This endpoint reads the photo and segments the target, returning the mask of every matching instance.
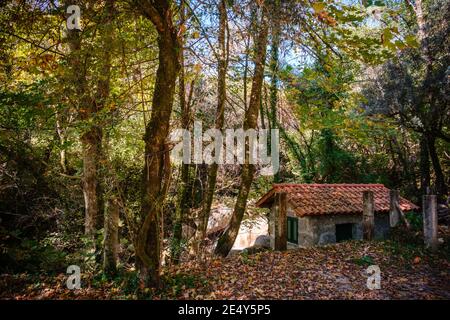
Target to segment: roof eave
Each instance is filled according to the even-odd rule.
[[[260,199],[255,203],[256,207],[261,208],[270,208],[273,201],[272,199],[275,193],[275,187],[274,187],[269,191]]]

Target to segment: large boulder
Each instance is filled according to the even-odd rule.
[[[254,245],[255,247],[270,248],[270,237],[267,235],[261,235],[257,237],[254,243]]]

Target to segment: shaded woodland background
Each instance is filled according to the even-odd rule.
[[[69,264],[79,264],[84,270],[112,277],[124,271],[138,276],[142,287],[159,287],[161,266],[172,266],[184,261],[228,255],[242,221],[264,213],[254,207],[254,202],[276,182],[311,183],[381,183],[420,205],[422,194],[438,194],[440,224],[448,226],[450,169],[449,88],[450,83],[449,2],[445,0],[367,1],[196,0],[186,1],[133,0],[123,1],[72,1],[0,1],[0,267],[2,273],[11,274],[23,272],[53,274],[64,272]],[[262,177],[256,165],[182,165],[171,163],[169,133],[176,128],[193,129],[193,121],[203,121],[203,128],[279,128],[281,169],[274,177]],[[219,203],[234,208],[230,226],[219,239],[214,252],[207,251],[206,228],[209,214]],[[72,4],[80,5],[82,30],[66,30],[66,7]],[[412,213],[409,217],[419,231],[422,217]]]

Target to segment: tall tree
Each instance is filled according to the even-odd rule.
[[[279,78],[278,74],[279,70],[279,51],[281,36],[281,25],[280,16],[281,6],[279,0],[274,0],[274,9],[272,21],[272,28],[271,33],[272,39],[271,44],[270,67],[271,84],[270,85],[270,119],[271,117],[270,126],[271,129],[277,129],[278,127],[277,113],[278,97],[278,86]],[[280,175],[277,171],[274,176],[274,183],[280,182]],[[271,144],[269,141],[269,147]]]
[[[134,2],[138,11],[153,23],[158,33],[157,45],[159,50],[158,57],[158,66],[152,100],[151,118],[146,125],[144,138],[145,148],[145,162],[143,171],[142,192],[141,222],[135,243],[141,280],[144,285],[154,287],[159,285],[160,261],[160,218],[169,182],[170,170],[169,146],[166,141],[169,133],[170,119],[172,110],[177,76],[181,67],[180,58],[184,25],[176,25],[174,20],[176,12],[173,1],[159,0],[136,0]]]
[[[188,211],[189,186],[190,168],[190,164],[186,163],[182,163],[181,168],[181,178],[178,195],[178,203],[175,211],[175,215],[173,233],[173,239],[171,257],[173,263],[177,264],[180,258],[182,246],[182,227],[183,219],[185,218]],[[180,63],[181,67],[178,81],[179,85],[179,102],[181,114],[182,129],[189,130],[190,124],[190,102],[186,100],[185,66],[184,63],[184,50],[182,45],[180,56]],[[185,23],[185,8],[183,0],[180,6],[180,17],[181,23]],[[193,89],[191,86],[191,93]]]
[[[218,57],[218,70],[217,105],[215,121],[215,128],[223,131],[226,99],[226,80],[228,64],[228,49],[226,37],[227,23],[227,7],[226,0],[220,0],[218,5],[219,17],[219,28],[218,37],[219,51],[217,55]],[[209,166],[206,194],[205,192],[204,202],[200,218],[198,246],[206,236],[207,227],[215,191],[217,179],[218,167],[218,163],[213,163]],[[217,158],[222,155],[216,155]]]
[[[416,1],[405,1],[413,14],[413,23],[417,36],[417,44],[399,53],[396,59],[385,64],[381,72],[377,74],[376,85],[368,85],[370,90],[365,95],[369,97],[369,103],[396,118],[401,125],[417,133],[420,137],[420,149],[421,193],[426,192],[430,184],[430,159],[434,173],[434,188],[439,197],[440,201],[445,202],[448,195],[448,188],[437,151],[436,145],[438,140],[450,143],[450,138],[448,131],[449,112],[448,95],[448,71],[449,57],[447,53],[449,50],[448,33],[450,29],[449,18],[449,6],[448,1],[434,0],[427,2],[420,0]]]
[[[68,86],[74,85],[75,100],[73,99],[78,111],[79,119],[83,124],[81,138],[83,165],[83,190],[85,205],[85,234],[93,243],[95,249],[99,249],[97,235],[97,231],[103,227],[103,216],[104,202],[100,176],[101,166],[101,162],[103,158],[103,148],[102,144],[103,136],[103,129],[98,117],[99,114],[105,106],[106,101],[109,95],[110,56],[108,50],[100,60],[102,65],[100,75],[96,75],[92,78],[97,80],[94,93],[90,89],[91,84],[88,78],[88,67],[92,66],[85,61],[90,61],[92,52],[88,53],[83,48],[83,38],[84,32],[76,29],[69,29],[67,32],[67,40],[69,51],[67,58],[69,69],[67,73],[68,77],[66,80]],[[106,22],[101,19],[97,22],[100,27],[103,23],[109,24],[111,16],[107,14],[103,16],[106,18]],[[85,2],[80,1],[73,3],[73,1],[66,5],[75,4],[82,6]],[[106,7],[112,6],[112,1],[107,1]],[[102,34],[108,38],[107,32]]]
[[[254,65],[254,72],[252,82],[252,86],[249,105],[245,112],[245,117],[243,126],[244,130],[255,129],[257,126],[264,74],[268,37],[268,28],[267,7],[263,0],[258,2],[260,12],[259,31],[255,42]],[[227,256],[233,245],[239,231],[240,225],[244,215],[246,208],[248,196],[255,172],[255,165],[250,163],[248,154],[249,144],[246,143],[245,162],[242,167],[241,180],[239,191],[231,219],[227,229],[220,238],[215,249],[215,253],[222,256]]]
[[[420,130],[422,134],[421,143],[421,185],[422,192],[426,191],[429,183],[429,168],[427,152],[431,160],[436,178],[436,190],[441,197],[445,198],[448,193],[448,189],[436,149],[436,139],[440,137],[450,142],[450,138],[442,132],[442,119],[440,119],[443,109],[437,96],[440,94],[439,79],[443,75],[436,66],[437,55],[436,48],[441,45],[434,43],[436,35],[443,32],[448,33],[448,17],[440,20],[433,17],[432,6],[439,5],[439,1],[431,1],[428,4],[428,14],[427,16],[425,4],[422,0],[411,1],[405,0],[415,14],[417,27],[418,31],[417,34],[419,42],[419,52],[422,60],[425,66],[425,74],[423,78],[422,91],[416,104],[416,108],[417,114],[421,116],[421,120],[424,124]],[[448,9],[448,3],[442,9]],[[433,26],[433,24],[437,22],[432,19],[436,19],[438,23]],[[424,109],[429,109],[429,111],[424,111]],[[435,32],[434,36],[431,32]]]
[[[102,188],[104,192],[103,197],[105,198],[104,219],[104,224],[103,228],[104,232],[103,253],[103,269],[104,273],[111,275],[115,274],[117,270],[118,250],[119,242],[118,235],[119,213],[119,201],[116,190],[114,172],[108,168],[109,161],[108,156],[108,148],[109,142],[107,137],[105,137],[103,152],[103,160],[101,165],[103,170],[103,181],[106,186]],[[112,46],[114,39],[114,28],[113,24],[114,12],[114,0],[106,0],[102,16],[102,22],[99,27],[99,31],[101,36],[101,48],[102,62],[101,75],[97,85],[98,89],[98,103],[102,103],[102,108],[106,108],[107,99],[110,97],[112,53]],[[114,181],[111,186],[108,182]],[[109,192],[106,192],[107,188]]]

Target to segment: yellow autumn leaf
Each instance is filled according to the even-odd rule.
[[[321,2],[316,2],[312,4],[312,6],[315,12],[318,13],[324,10],[326,5],[325,3]]]
[[[202,69],[201,65],[199,64],[195,64],[193,68],[195,73],[199,73]]]

